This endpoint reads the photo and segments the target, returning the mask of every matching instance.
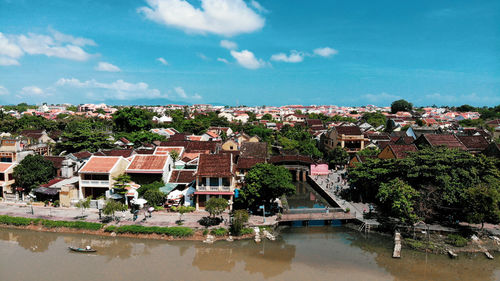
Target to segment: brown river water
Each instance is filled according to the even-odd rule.
[[[462,255],[456,261],[444,256],[420,253],[403,249],[401,260],[391,258],[392,245],[391,238],[375,234],[365,235],[344,227],[330,227],[305,227],[285,229],[276,241],[265,241],[257,245],[253,240],[229,242],[220,241],[210,245],[195,241],[162,241],[158,240],[104,237],[76,234],[50,233],[11,229],[0,229],[0,281],[21,280],[39,281],[70,280],[75,281],[86,280],[274,280],[500,280],[500,259],[488,260],[481,254],[468,256]],[[67,246],[82,246],[91,245],[99,251],[93,254],[86,254],[69,252]]]

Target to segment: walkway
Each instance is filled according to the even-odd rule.
[[[345,211],[349,209],[351,214],[357,219],[362,222],[372,225],[378,225],[378,221],[371,219],[365,219],[363,216],[363,211],[368,212],[369,208],[369,204],[352,202],[344,200],[337,195],[343,190],[350,188],[348,184],[347,180],[342,178],[342,173],[343,175],[347,170],[330,170],[330,173],[327,175],[317,175],[309,176],[309,179],[315,183],[312,188],[321,188],[322,194],[326,194],[329,198],[325,198],[333,201],[341,208]]]

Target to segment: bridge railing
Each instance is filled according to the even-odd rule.
[[[297,209],[290,209],[284,210],[284,213],[287,214],[300,214],[319,213],[327,213],[327,209],[325,208],[301,208]],[[341,208],[328,208],[328,212],[343,212],[343,209]]]

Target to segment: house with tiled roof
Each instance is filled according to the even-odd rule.
[[[207,201],[212,197],[224,198],[228,200],[232,201],[235,187],[234,166],[231,152],[222,154],[200,154],[198,168],[196,175],[196,192],[194,193],[196,198],[196,209],[204,208]]]
[[[413,144],[389,144],[376,156],[380,159],[402,159],[407,157],[409,152],[415,152],[419,149]]]
[[[92,156],[82,167],[78,172],[79,176],[80,197],[87,197],[91,196],[95,199],[103,195],[110,196],[107,192],[114,186],[114,178],[124,173],[130,162],[121,156]]]
[[[366,162],[367,159],[377,159],[377,156],[373,155],[365,156],[361,156],[357,154],[355,154],[351,159],[349,162],[348,166],[350,167],[354,167],[359,164],[357,163],[362,163]]]
[[[130,163],[126,169],[126,173],[131,176],[132,180],[136,183],[141,184],[148,184],[157,181],[163,181],[164,183],[168,182],[172,171],[174,167],[173,159],[168,154],[164,155],[140,155],[138,154],[133,156]]]
[[[431,146],[431,147],[444,146],[453,149],[467,150],[463,143],[459,140],[457,136],[453,135],[439,134],[423,134],[415,140],[414,144],[418,147]]]
[[[476,135],[472,136],[457,136],[457,137],[470,153],[474,153],[475,154],[483,152],[487,147],[488,147],[489,143],[483,136],[479,135],[475,136]]]
[[[369,139],[365,137],[358,126],[351,126],[341,125],[332,127],[324,136],[321,143],[324,149],[329,150],[339,147],[343,148],[349,153],[354,153],[361,150],[365,148],[369,141]]]

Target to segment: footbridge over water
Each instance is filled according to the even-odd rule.
[[[357,219],[351,213],[347,213],[340,208],[307,208],[302,209],[296,209],[286,210],[279,220],[281,222],[307,221],[319,221],[346,220],[350,220]]]

